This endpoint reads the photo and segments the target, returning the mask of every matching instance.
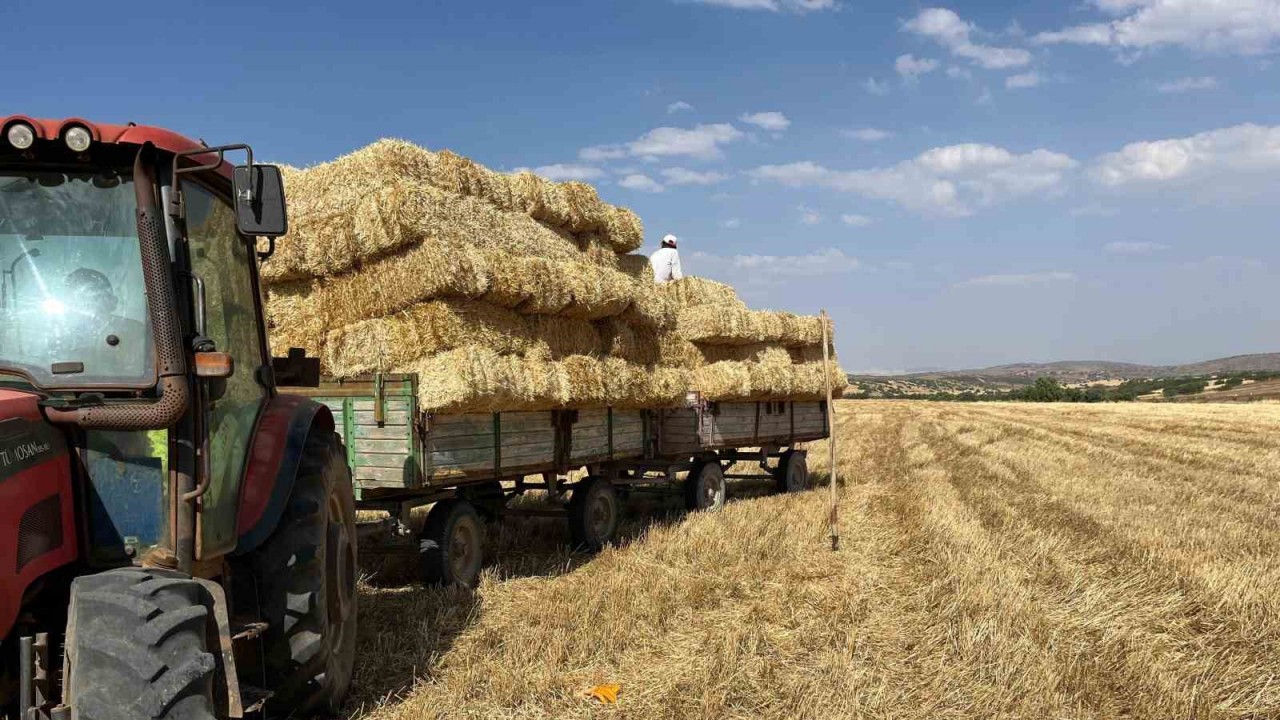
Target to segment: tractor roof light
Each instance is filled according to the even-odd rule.
[[[36,136],[33,128],[26,123],[18,122],[9,127],[6,134],[6,138],[10,145],[19,150],[26,150],[32,147]]]
[[[88,150],[93,138],[87,128],[80,126],[73,126],[64,133],[64,140],[68,148],[72,151],[78,153],[82,153]]]

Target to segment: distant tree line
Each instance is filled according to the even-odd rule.
[[[890,390],[874,392],[846,393],[845,398],[862,399],[874,398],[966,402],[980,401],[1097,403],[1102,402],[1127,402],[1156,393],[1168,398],[1199,394],[1207,389],[1211,381],[1219,381],[1212,390],[1221,391],[1240,387],[1247,380],[1257,381],[1280,378],[1280,372],[1242,372],[1219,375],[1132,380],[1110,387],[1067,387],[1054,377],[1040,377],[1025,387],[1002,391],[977,392],[973,391],[920,393],[915,394]]]

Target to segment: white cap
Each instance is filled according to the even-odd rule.
[[[677,246],[678,240],[676,236],[672,234],[668,234],[663,237],[662,243],[666,245]]]

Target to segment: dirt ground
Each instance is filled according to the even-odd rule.
[[[620,544],[595,556],[569,553],[562,523],[551,518],[514,521],[490,530],[491,563],[478,590],[423,590],[387,569],[361,592],[360,658],[350,715],[372,719],[592,717],[661,718],[943,718],[1280,717],[1280,429],[1280,405],[1147,404],[1050,405],[845,401],[838,408],[841,551],[832,553],[827,539],[827,488],[786,497],[741,490],[720,514],[685,515],[674,502],[633,497]],[[600,682],[620,685],[618,703],[606,706],[583,693]],[[811,466],[825,479],[825,442],[813,448]]]

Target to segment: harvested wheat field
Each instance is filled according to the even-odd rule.
[[[732,501],[720,514],[684,516],[662,505],[632,511],[620,545],[593,557],[566,553],[561,523],[549,519],[508,523],[489,537],[495,558],[476,593],[367,585],[361,600],[361,649],[350,713],[361,718],[525,717],[784,718],[886,717],[941,718],[1280,717],[1280,427],[1280,406],[943,404],[848,401],[839,403],[842,550],[830,553],[825,526],[826,491]],[[596,682],[621,685],[618,704],[605,707],[581,694]],[[824,444],[812,454],[814,470],[821,470]]]

